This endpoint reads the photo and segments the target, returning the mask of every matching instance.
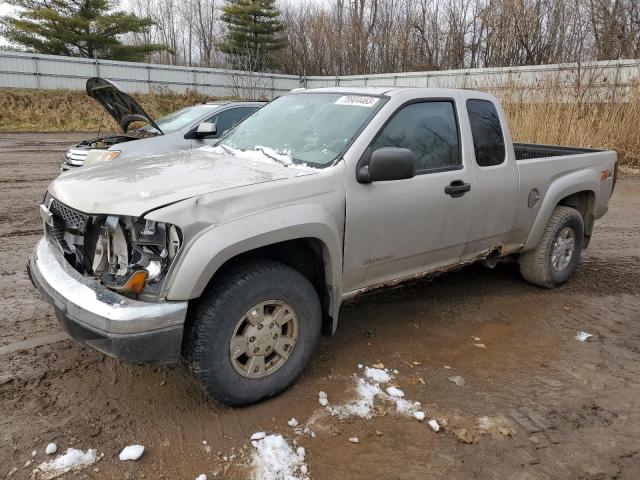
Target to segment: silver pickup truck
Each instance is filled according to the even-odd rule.
[[[40,208],[46,234],[36,245],[27,267],[34,284],[54,306],[58,320],[73,337],[105,353],[134,362],[172,362],[182,357],[207,394],[229,405],[247,404],[278,394],[301,375],[321,335],[335,333],[341,302],[367,291],[481,261],[489,265],[506,258],[517,258],[524,280],[548,289],[566,282],[577,268],[582,249],[588,246],[596,220],[605,214],[616,180],[616,152],[512,143],[505,116],[494,96],[472,91],[410,88],[331,88],[293,92],[274,100],[225,135],[216,146],[88,167],[53,180]]]

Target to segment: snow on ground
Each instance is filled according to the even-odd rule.
[[[383,387],[383,385],[392,381],[394,376],[388,369],[373,367],[364,367],[364,378],[354,374],[356,382],[356,398],[343,405],[333,405],[328,407],[329,412],[334,416],[343,419],[351,417],[366,418],[371,418],[374,413],[374,405],[376,399],[395,404],[395,413],[405,416],[414,416],[414,414],[421,406],[420,402],[414,402],[403,398],[405,393],[401,390],[394,386]],[[386,392],[382,389],[386,387]]]
[[[52,454],[56,453],[57,449],[57,445],[54,443],[49,443],[46,448],[45,451],[45,453],[49,455]]]
[[[383,369],[375,368],[365,367],[365,376],[374,382],[379,383],[387,383],[391,381],[391,377],[389,373]]]
[[[404,392],[396,387],[395,386],[391,386],[386,388],[386,391],[390,396],[400,398],[404,397]]]
[[[305,449],[299,446],[295,452],[282,435],[267,435],[259,440],[252,440],[255,449],[252,455],[253,475],[253,480],[294,480],[307,479],[308,468],[305,463]]]
[[[438,432],[440,430],[440,426],[437,420],[433,419],[432,419],[428,421],[429,428],[430,427],[434,432]]]
[[[141,457],[144,452],[144,446],[140,445],[131,445],[126,447],[121,451],[118,458],[122,461],[132,460],[133,461],[137,460]]]
[[[36,469],[43,474],[38,478],[51,479],[70,471],[75,470],[80,470],[95,463],[98,458],[95,450],[91,449],[84,451],[72,448],[68,448],[65,454],[60,455],[56,458],[50,461],[41,463]]]

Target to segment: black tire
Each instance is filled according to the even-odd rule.
[[[253,262],[240,264],[228,270],[207,289],[192,312],[183,343],[183,357],[195,378],[209,396],[224,404],[234,406],[247,405],[274,396],[288,387],[302,374],[316,347],[320,336],[322,312],[317,292],[308,280],[299,272],[279,262],[268,260],[259,260]],[[287,359],[277,370],[264,378],[247,378],[236,371],[230,359],[230,341],[239,320],[256,305],[267,300],[284,301],[294,309],[298,320],[298,335],[297,340]]]
[[[545,228],[542,238],[535,248],[519,256],[520,271],[524,279],[530,283],[547,288],[554,288],[566,282],[578,268],[584,236],[584,225],[583,220],[579,212],[571,207],[559,206],[554,209]],[[552,260],[553,247],[560,232],[567,227],[572,229],[575,237],[575,246],[571,259],[564,269],[558,271],[553,267]]]

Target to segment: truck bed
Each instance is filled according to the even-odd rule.
[[[512,145],[514,146],[516,161],[527,160],[560,156],[574,155],[586,153],[590,153],[604,151],[602,150],[573,147],[569,147],[539,144],[515,143]]]

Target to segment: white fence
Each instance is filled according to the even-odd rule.
[[[640,60],[630,60],[521,67],[475,69],[331,77],[301,76],[265,73],[256,73],[219,69],[161,65],[0,51],[0,88],[83,89],[86,79],[93,76],[101,76],[116,81],[124,90],[135,93],[145,93],[160,89],[167,89],[177,92],[192,90],[211,96],[238,96],[248,98],[271,98],[297,87],[352,86],[407,86],[479,89],[493,92],[502,97],[515,95],[517,100],[529,101],[544,100],[550,94],[556,97],[560,94],[564,98],[601,99],[605,98],[623,101],[638,97],[640,74]]]

